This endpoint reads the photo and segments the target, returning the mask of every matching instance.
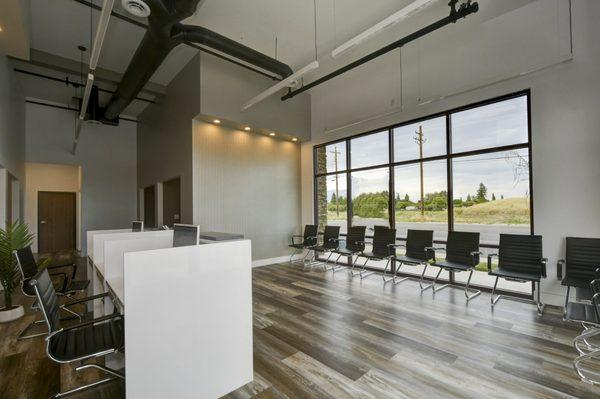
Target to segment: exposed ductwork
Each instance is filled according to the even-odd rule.
[[[290,76],[293,72],[289,66],[257,51],[202,27],[181,24],[180,21],[193,15],[200,0],[145,0],[151,11],[148,20],[148,29],[140,45],[134,55],[116,91],[107,105],[104,118],[110,120],[117,118],[120,114],[138,94],[173,48],[183,43],[192,42],[201,44],[254,65],[284,78]]]

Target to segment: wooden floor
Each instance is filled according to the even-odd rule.
[[[302,271],[300,267],[284,264],[253,269],[255,381],[230,394],[226,398],[533,398],[600,398],[600,388],[580,382],[571,366],[575,352],[570,343],[579,330],[578,326],[563,322],[558,309],[547,308],[544,317],[538,317],[533,305],[501,300],[494,311],[490,311],[489,294],[484,293],[466,307],[463,291],[449,288],[432,295],[430,290],[421,295],[416,282],[407,281],[395,286],[383,287],[381,278],[376,274],[364,280],[349,278],[345,272]],[[18,322],[0,326],[0,398],[41,398],[97,377],[91,374],[76,377],[70,366],[59,366],[45,358],[43,338],[17,343],[14,338],[21,328],[36,316],[32,314]],[[124,398],[124,385],[119,383],[99,388],[77,398]]]

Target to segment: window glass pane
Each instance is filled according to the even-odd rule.
[[[523,149],[513,151],[499,152],[474,156],[455,158],[453,162],[454,226],[456,231],[472,231],[481,232],[481,244],[499,244],[499,233],[530,234],[529,164],[528,150]]]
[[[524,143],[528,143],[528,121],[527,96],[520,97],[451,114],[452,128],[452,151],[456,153],[486,148]]]
[[[423,121],[418,123],[395,128],[393,132],[394,136],[394,162],[397,162],[443,155],[447,153],[446,142],[446,117],[441,117]]]
[[[347,233],[347,204],[346,173],[317,177],[317,206],[319,231],[322,231],[325,225],[333,225],[340,226],[340,233]]]
[[[367,171],[355,172],[351,174],[352,194],[352,210],[353,214],[352,225],[368,226],[366,228],[372,228],[377,225],[382,225],[389,226],[389,168],[382,168]],[[366,235],[372,235],[372,231],[368,230]]]
[[[409,229],[434,230],[434,240],[445,240],[447,236],[448,225],[447,186],[447,160],[441,160],[398,166],[394,168],[394,177],[395,191],[394,195],[395,203],[397,237],[405,238]],[[423,189],[421,193],[421,182]]]
[[[359,137],[351,140],[351,168],[353,169],[389,163],[389,141],[388,130],[381,132]]]
[[[317,148],[316,153],[317,161],[316,159],[317,174],[321,174],[342,171],[346,169],[346,142],[344,141]]]

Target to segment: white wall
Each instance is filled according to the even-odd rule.
[[[131,221],[136,219],[137,172],[136,127],[134,122],[121,121],[119,126],[83,127],[76,154],[71,154],[74,134],[76,113],[69,111],[28,103],[26,107],[26,129],[27,143],[26,162],[59,164],[81,166],[81,224],[80,237],[88,230],[126,228],[130,226]],[[82,242],[82,250],[85,255],[86,244]]]
[[[313,145],[521,90],[531,88],[532,111],[533,183],[535,233],[544,235],[544,253],[550,259],[547,277],[542,286],[543,299],[550,304],[562,305],[564,292],[556,277],[556,260],[564,255],[564,236],[581,236],[600,237],[600,223],[596,222],[600,213],[600,85],[600,49],[598,45],[600,9],[600,2],[593,0],[572,1],[573,37],[573,61],[551,66],[569,56],[569,2],[557,0],[537,0],[508,13],[460,22],[417,42],[403,51],[402,76],[398,52],[374,61],[361,68],[327,83],[312,91],[312,141],[302,144],[302,218],[305,223],[313,221],[312,150]],[[513,79],[506,78],[547,65],[546,69]],[[445,99],[418,106],[419,102],[445,96]],[[481,13],[485,13],[489,0],[483,0]],[[401,111],[398,107],[401,101],[404,106]]]
[[[29,230],[35,237],[32,246],[34,252],[37,252],[38,246],[37,236],[38,228],[38,191],[64,192],[75,192],[77,197],[77,219],[76,223],[77,227],[76,241],[77,249],[81,251],[81,215],[79,214],[80,204],[80,188],[81,170],[80,166],[37,163],[25,163],[26,175],[25,202],[25,222],[29,225]]]

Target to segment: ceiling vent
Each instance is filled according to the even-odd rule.
[[[148,17],[150,15],[151,11],[148,5],[144,1],[140,0],[121,0],[122,7],[129,13],[135,16],[135,17],[144,18]]]

